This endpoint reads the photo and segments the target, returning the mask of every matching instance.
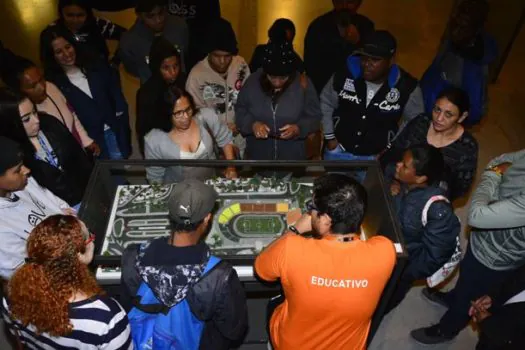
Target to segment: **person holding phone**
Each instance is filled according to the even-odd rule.
[[[298,73],[296,56],[292,46],[287,42],[277,43],[271,42],[266,46],[263,64],[263,68],[252,74],[240,92],[235,109],[236,123],[242,135],[247,138],[247,158],[254,160],[306,160],[306,149],[305,140],[308,135],[320,130],[321,112],[319,102],[313,85],[309,79],[303,77]]]

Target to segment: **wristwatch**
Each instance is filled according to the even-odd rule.
[[[288,226],[288,230],[298,235],[300,235],[301,234],[297,228],[293,225],[289,225],[291,226]]]

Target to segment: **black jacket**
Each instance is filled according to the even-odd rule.
[[[54,117],[43,113],[39,113],[40,123],[40,128],[48,140],[57,157],[61,170],[46,162],[35,158],[34,156],[26,155],[25,163],[31,171],[32,176],[36,179],[39,184],[49,190],[72,206],[78,204],[82,199],[89,180],[93,165],[91,158],[85,152],[77,141],[67,128],[58,120]]]
[[[515,303],[504,305],[505,302],[525,289],[525,266],[523,266],[501,285],[496,287],[489,295],[492,300],[492,306],[489,311],[491,316],[482,321],[479,325],[481,333],[477,350],[520,350],[525,349],[525,302]]]
[[[330,11],[314,20],[309,26],[305,37],[304,46],[304,59],[306,72],[311,79],[316,89],[319,95],[335,70],[344,65],[346,59],[358,46],[346,42],[340,35],[336,23],[334,11]],[[364,16],[356,13],[351,20],[356,26],[361,38],[374,31],[374,24],[371,20]]]
[[[436,186],[413,189],[405,193],[403,188],[399,195],[393,197],[393,201],[402,231],[409,258],[408,263],[403,273],[405,280],[419,280],[430,276],[446,263],[452,255],[456,246],[456,240],[461,228],[460,223],[452,208],[451,204],[444,201],[436,201],[430,207],[427,214],[427,225],[423,227],[422,218],[423,207],[432,196],[445,194],[444,190]]]
[[[188,302],[193,313],[198,318],[206,323],[201,337],[199,349],[204,350],[226,350],[241,340],[247,330],[247,310],[245,293],[236,272],[229,263],[222,261],[203,278],[189,288],[185,297]],[[174,295],[173,291],[165,291],[161,279],[151,275],[158,271],[162,271],[163,275],[170,275],[170,285],[178,286],[184,277],[177,273],[177,266],[184,265],[185,270],[194,269],[190,267],[199,264],[208,256],[209,250],[205,243],[201,243],[195,246],[185,247],[174,247],[168,244],[166,237],[152,240],[144,255],[139,254],[137,245],[131,245],[127,247],[122,256],[122,284],[121,304],[129,311],[133,305],[132,300],[144,278],[148,281],[149,287],[153,289],[158,299],[168,302],[166,295]],[[139,272],[140,266],[147,266],[147,272],[142,271],[142,278]]]

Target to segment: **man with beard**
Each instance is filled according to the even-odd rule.
[[[149,65],[152,75],[138,90],[136,99],[137,103],[136,130],[140,152],[144,157],[144,136],[153,129],[159,127],[159,120],[168,116],[169,112],[165,108],[164,96],[167,91],[169,86],[174,85],[180,88],[184,88],[185,79],[184,75],[181,71],[181,57],[179,52],[168,40],[163,37],[157,37],[153,43],[149,55]]]
[[[358,46],[362,39],[374,30],[374,23],[366,17],[356,13],[361,5],[362,0],[331,0],[335,9],[317,18],[309,25],[305,39],[304,46],[304,56],[305,68],[319,95],[323,88],[335,70],[343,64],[347,56],[353,52]]]

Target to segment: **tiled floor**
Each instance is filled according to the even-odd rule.
[[[361,11],[375,21],[377,27],[390,30],[398,39],[398,63],[414,75],[420,76],[433,57],[446,24],[453,0],[406,0],[400,1],[378,0],[365,0]],[[525,94],[521,85],[525,79],[525,69],[523,65],[525,58],[525,30],[522,30],[496,84],[490,87],[490,109],[487,118],[472,131],[480,143],[479,170],[492,158],[500,153],[525,148],[525,118],[523,114]],[[277,17],[290,17],[297,25],[296,48],[300,54],[303,50],[303,39],[308,23],[315,17],[329,9],[332,3],[328,0],[222,0],[223,15],[231,21],[238,35],[240,54],[249,59],[254,45],[266,41],[266,30]],[[41,29],[55,17],[56,0],[1,0],[0,5],[0,38],[6,46],[36,61],[38,56],[38,35]],[[420,297],[420,288],[414,288],[400,306],[385,318],[370,348],[379,350],[402,349],[424,349],[409,339],[408,334],[411,329],[435,322],[444,311],[427,303]],[[489,24],[502,44],[506,43],[523,5],[523,0],[501,0],[493,3]],[[435,347],[433,349],[473,349],[476,342],[476,335],[470,327],[461,333],[455,341]],[[123,82],[124,91],[134,116],[135,94],[139,84],[135,79],[124,73]],[[128,28],[135,21],[132,9],[121,13],[101,14]],[[467,199],[459,203],[458,215],[464,218]],[[8,346],[0,335],[0,349],[8,349]],[[265,349],[265,346],[247,346],[246,349]],[[262,311],[250,317],[264,318]]]

